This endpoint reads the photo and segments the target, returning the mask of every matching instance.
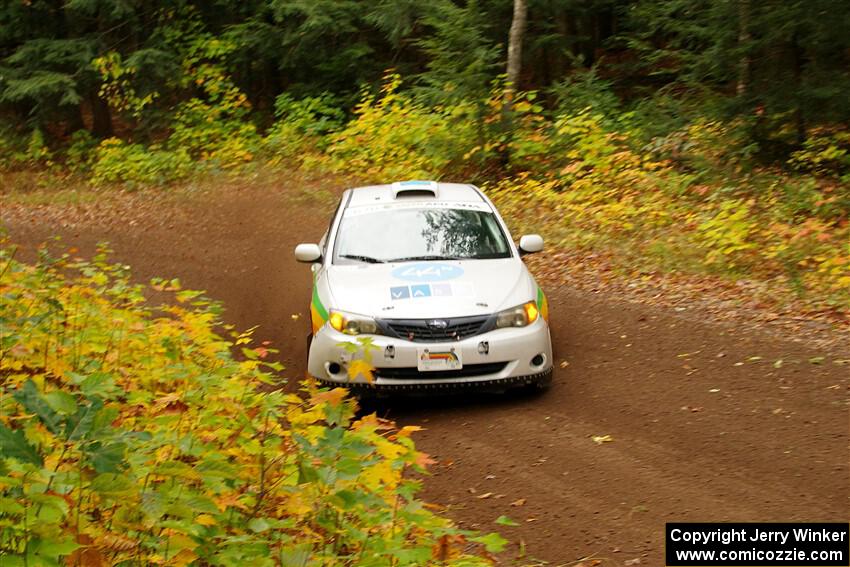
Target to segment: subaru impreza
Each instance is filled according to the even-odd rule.
[[[409,391],[469,388],[503,391],[515,387],[545,388],[551,381],[553,363],[547,299],[521,258],[543,250],[543,238],[534,234],[522,236],[515,245],[504,222],[487,196],[474,185],[425,181],[400,182],[345,190],[326,233],[318,243],[300,244],[295,249],[296,260],[311,264],[313,284],[310,308],[312,332],[309,342],[308,373],[326,385],[342,385],[356,390]]]

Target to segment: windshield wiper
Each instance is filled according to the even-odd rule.
[[[453,256],[435,255],[422,255],[420,256],[413,256],[397,258],[386,261],[389,262],[422,261],[441,260],[460,260],[469,259],[466,257]]]
[[[367,256],[363,255],[349,255],[340,255],[340,258],[356,260],[368,263],[384,263],[384,260],[382,260]]]

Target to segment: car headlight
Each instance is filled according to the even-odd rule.
[[[531,301],[521,305],[508,309],[502,311],[496,314],[496,328],[523,327],[529,325],[537,320],[539,316],[539,310],[535,301]]]
[[[331,310],[328,321],[331,327],[340,332],[351,335],[368,334],[379,334],[379,329],[374,319],[336,310]]]

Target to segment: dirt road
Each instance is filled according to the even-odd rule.
[[[549,287],[554,337],[557,366],[552,390],[540,397],[481,396],[393,403],[387,410],[398,422],[420,424],[427,429],[416,436],[417,446],[439,461],[425,483],[424,498],[448,507],[448,514],[467,527],[500,531],[513,542],[525,541],[528,556],[566,565],[591,556],[606,565],[662,565],[665,521],[846,521],[850,515],[850,468],[848,462],[850,366],[835,363],[849,353],[811,351],[794,342],[750,334],[670,311],[628,303],[624,298]],[[304,337],[308,331],[309,270],[293,260],[292,249],[299,241],[316,241],[324,231],[330,211],[326,200],[291,202],[294,189],[304,195],[304,180],[292,179],[291,186],[229,187],[207,193],[175,195],[135,194],[80,208],[41,207],[23,210],[9,206],[1,213],[12,240],[25,245],[25,253],[51,235],[62,235],[65,247],[75,246],[87,254],[99,240],[110,240],[117,260],[131,265],[140,280],[156,276],[179,277],[186,287],[203,289],[227,305],[226,318],[242,327],[259,325],[258,337],[271,340],[283,351],[289,377],[298,378],[305,367]],[[515,519],[519,527],[496,526],[493,521],[503,514]],[[592,437],[607,435],[613,441],[598,444]]]

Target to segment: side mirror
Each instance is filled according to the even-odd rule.
[[[322,255],[320,247],[316,244],[312,243],[303,243],[296,246],[294,254],[297,261],[307,263],[313,263],[318,261],[321,259]]]
[[[544,247],[544,242],[542,237],[537,234],[527,234],[529,235],[524,235],[520,238],[519,247],[520,256],[542,251]]]

